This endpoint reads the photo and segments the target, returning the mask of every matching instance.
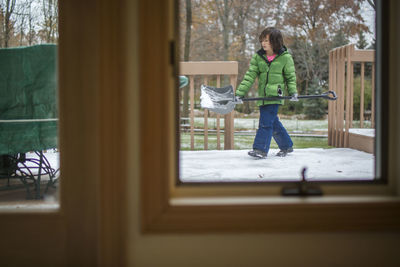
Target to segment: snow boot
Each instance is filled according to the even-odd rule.
[[[262,159],[267,157],[267,153],[261,150],[257,149],[253,149],[253,150],[248,152],[248,154],[249,156],[257,158]]]
[[[275,155],[279,157],[284,157],[289,153],[293,152],[293,148],[291,146],[290,148],[283,150],[282,149]]]

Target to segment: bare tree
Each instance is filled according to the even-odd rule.
[[[219,19],[222,25],[223,43],[223,61],[227,61],[229,57],[229,33],[231,25],[231,24],[230,20],[229,20],[232,9],[233,0],[223,0],[223,3],[221,2],[222,0],[214,0]]]
[[[4,3],[0,2],[0,46],[1,48],[3,43],[4,29],[4,18],[5,20],[4,15],[3,8],[2,4]]]
[[[2,1],[0,9],[4,11],[4,17],[2,26],[3,30],[3,47],[8,47],[12,32],[14,27],[14,23],[11,19],[12,16],[15,8],[16,0],[6,0]]]
[[[185,38],[184,57],[184,61],[189,61],[190,45],[191,36],[192,18],[192,9],[191,0],[186,0],[186,29]]]
[[[49,43],[56,43],[58,38],[58,2],[55,0],[43,0],[42,10],[44,18],[43,27],[41,31],[44,40]]]
[[[186,31],[185,36],[184,57],[184,61],[189,61],[190,49],[191,34],[192,20],[192,9],[191,0],[186,0]],[[187,87],[183,89],[183,105],[182,116],[184,117],[188,117],[189,115],[189,88]]]
[[[30,10],[31,10],[31,6],[34,0],[26,0],[24,1],[19,1],[15,11],[16,21],[18,25],[19,31],[18,37],[19,41],[18,40],[19,46],[27,45],[26,44],[26,36],[29,32],[27,28],[26,22],[28,21],[29,23],[31,13]]]
[[[56,43],[58,38],[58,0],[0,0],[0,47],[8,47],[30,45],[36,44],[40,42]]]
[[[34,27],[35,20],[36,16],[33,14],[32,9],[32,4],[34,0],[31,0],[28,11],[28,26],[27,41],[28,45],[32,45],[34,42],[36,35],[36,33]]]
[[[238,61],[239,65],[239,69],[238,80],[241,81],[248,66],[248,58],[246,52],[247,45],[247,41],[248,37],[246,33],[247,29],[246,25],[247,25],[250,15],[254,15],[252,7],[255,5],[257,0],[252,0],[248,1],[244,7],[242,2],[236,0],[233,5],[233,15],[232,13],[233,21],[233,25],[232,29],[233,35],[232,41],[234,44],[231,50],[234,56],[233,59]],[[250,113],[250,103],[245,101],[243,105],[237,108],[241,108],[244,113]]]

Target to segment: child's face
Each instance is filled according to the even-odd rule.
[[[269,35],[267,35],[263,41],[261,43],[262,46],[265,51],[272,51],[272,48],[269,41]]]

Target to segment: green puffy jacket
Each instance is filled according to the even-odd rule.
[[[250,62],[250,66],[244,77],[243,81],[241,82],[236,91],[236,96],[245,96],[253,84],[256,78],[258,77],[258,96],[263,97],[278,96],[278,87],[280,87],[283,92],[286,87],[290,96],[297,93],[296,84],[296,77],[293,59],[286,47],[283,47],[275,58],[270,63],[266,57],[266,53],[264,49],[260,49],[252,58]],[[280,100],[268,101],[260,100],[256,102],[258,106],[269,104],[283,104],[285,100]]]

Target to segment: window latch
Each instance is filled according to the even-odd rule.
[[[318,187],[314,185],[315,186],[312,186],[307,182],[306,177],[306,172],[307,168],[305,167],[304,167],[301,172],[302,176],[302,180],[298,182],[297,182],[295,186],[291,186],[283,187],[282,190],[282,195],[285,196],[304,196],[302,197],[309,196],[319,196],[323,195],[323,194],[322,190]]]

